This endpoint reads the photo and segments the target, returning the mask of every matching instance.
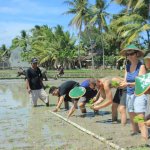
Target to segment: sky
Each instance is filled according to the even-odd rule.
[[[58,25],[58,24],[63,26],[65,31],[69,31],[72,33],[78,32],[73,27],[69,27],[68,25],[73,16],[71,15],[63,15],[63,13],[67,11],[69,7],[65,4],[64,5],[64,0],[0,0],[0,45],[5,44],[8,48],[11,44],[12,39],[20,35],[21,30],[25,30],[28,32],[36,25],[47,25],[50,27],[54,27]],[[113,4],[108,8],[107,12],[115,13],[119,12],[121,8],[117,5],[115,3],[111,3]],[[90,0],[91,4],[92,3],[96,0]]]

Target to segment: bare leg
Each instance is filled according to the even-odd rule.
[[[121,124],[124,126],[125,125],[127,121],[126,108],[124,105],[119,105],[119,111],[121,115]]]
[[[135,122],[133,120],[136,115],[134,112],[129,112],[130,119],[132,128],[132,130],[134,133],[139,132],[139,129],[137,123],[133,123]]]
[[[117,103],[113,103],[112,106],[112,121],[117,121],[118,119],[118,110],[117,112],[118,104]]]
[[[142,139],[143,137],[146,141],[148,138],[148,128],[147,130],[146,126],[144,122],[140,122],[139,124],[138,122],[139,130],[140,128]],[[138,115],[139,117],[144,118],[144,113],[139,113]]]
[[[84,102],[80,102],[79,105],[80,109],[82,113],[86,113],[85,103]]]

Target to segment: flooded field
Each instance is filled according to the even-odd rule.
[[[104,144],[86,134],[82,132],[55,116],[49,113],[48,111],[51,107],[46,107],[42,102],[38,101],[39,107],[32,108],[29,100],[28,95],[25,89],[25,82],[22,80],[6,80],[4,81],[0,81],[0,149],[3,150],[48,150],[58,149],[63,150],[69,149],[70,150],[79,150],[104,149],[106,148]]]
[[[71,121],[92,132],[97,135],[105,138],[108,143],[104,143],[97,139],[83,132],[48,111],[53,110],[55,106],[56,98],[54,97],[50,97],[50,107],[46,107],[44,103],[39,100],[38,103],[38,107],[32,108],[31,104],[29,100],[28,95],[25,88],[25,81],[22,79],[18,80],[1,80],[0,83],[0,150],[114,150],[109,144],[109,142],[117,145],[121,148],[124,148],[128,150],[148,150],[149,148],[142,147],[145,144],[141,139],[140,135],[134,137],[130,136],[130,126],[129,122],[124,128],[119,124],[113,124],[110,122],[111,118],[111,107],[104,109],[100,110],[98,115],[95,115],[92,110],[88,110],[87,114],[83,115],[78,109],[75,113],[70,119]],[[67,79],[63,79],[55,80],[51,79],[44,84],[59,85]],[[66,118],[67,112],[62,109],[56,113]],[[83,79],[76,79],[76,81],[83,81]],[[150,141],[147,142],[150,143]]]

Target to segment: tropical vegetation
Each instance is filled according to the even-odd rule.
[[[73,16],[70,21],[69,26],[76,27],[77,31],[77,38],[72,34],[68,31],[64,31],[63,27],[59,25],[53,28],[51,28],[46,25],[41,26],[37,25],[31,29],[30,34],[23,30],[19,36],[15,37],[12,41],[11,47],[7,49],[4,45],[1,46],[0,51],[0,58],[7,56],[7,58],[12,50],[18,47],[22,47],[22,58],[28,62],[32,57],[37,56],[40,61],[40,64],[50,69],[55,67],[60,64],[69,69],[79,67],[79,68],[83,67],[83,58],[91,54],[91,58],[95,66],[108,65],[115,65],[116,60],[119,58],[119,51],[123,48],[132,43],[136,45],[140,48],[146,50],[150,50],[150,1],[148,0],[95,0],[95,2],[91,3],[87,0],[67,0],[63,3],[68,6],[68,9],[63,15],[71,14]],[[122,9],[118,14],[113,14],[109,13],[107,8],[112,5],[115,1]]]

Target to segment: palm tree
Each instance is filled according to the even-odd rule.
[[[73,14],[74,16],[72,20],[70,21],[69,25],[74,26],[78,29],[79,29],[79,34],[78,32],[79,40],[79,45],[80,43],[80,38],[81,32],[83,25],[86,25],[87,23],[88,17],[89,19],[88,6],[88,0],[66,0],[68,1],[63,2],[67,4],[72,8],[69,8],[69,10],[63,14]],[[79,59],[80,69],[81,67],[80,52],[79,46],[78,48],[78,53]]]
[[[122,47],[123,47],[130,43],[135,41],[140,38],[144,38],[142,36],[143,31],[147,33],[147,38],[148,50],[150,47],[150,24],[148,23],[149,13],[149,7],[148,9],[149,4],[148,0],[144,0],[140,1],[136,0],[132,0],[128,1],[125,2],[127,3],[123,3],[126,7],[128,11],[123,16],[119,18],[112,22],[118,28],[117,31],[121,37],[125,39],[123,43],[122,42]],[[126,1],[117,0],[118,1],[121,3]]]
[[[75,52],[75,43],[76,41],[71,37],[69,32],[64,32],[62,26],[59,25],[54,28],[55,29],[48,28],[45,26],[41,26],[36,32],[36,29],[33,29],[33,35],[32,39],[33,39],[31,44],[32,50],[29,57],[38,56],[39,59],[41,64],[51,64],[51,66],[57,66],[58,64],[62,64],[67,65],[63,67],[67,67],[68,65],[68,63],[72,63],[73,59],[71,61],[70,56],[71,58],[74,50]],[[73,56],[75,60],[75,56],[77,59],[77,56],[74,54]],[[36,34],[36,38],[35,36]],[[70,55],[71,53],[71,57]]]
[[[106,9],[109,5],[110,4],[105,4],[107,3],[103,0],[96,0],[96,4],[94,5],[89,9],[91,9],[90,13],[91,11],[91,19],[89,23],[91,26],[91,24],[96,26],[97,24],[98,26],[98,28],[101,35],[101,45],[103,52],[103,69],[105,65],[104,60],[105,62],[104,58],[105,54],[104,53],[103,38],[103,31],[107,31],[106,32],[108,31],[108,26],[106,22],[106,17],[110,15],[105,11]],[[91,42],[91,39],[90,40]]]
[[[106,9],[109,5],[110,4],[105,4],[107,3],[103,0],[96,0],[96,4],[91,7],[90,10],[91,8],[90,14],[91,12],[90,16],[91,14],[91,19],[89,23],[96,26],[97,24],[100,32],[101,34],[101,30],[107,31],[108,30],[108,26],[106,22],[106,17],[110,16],[110,14],[105,11]]]

